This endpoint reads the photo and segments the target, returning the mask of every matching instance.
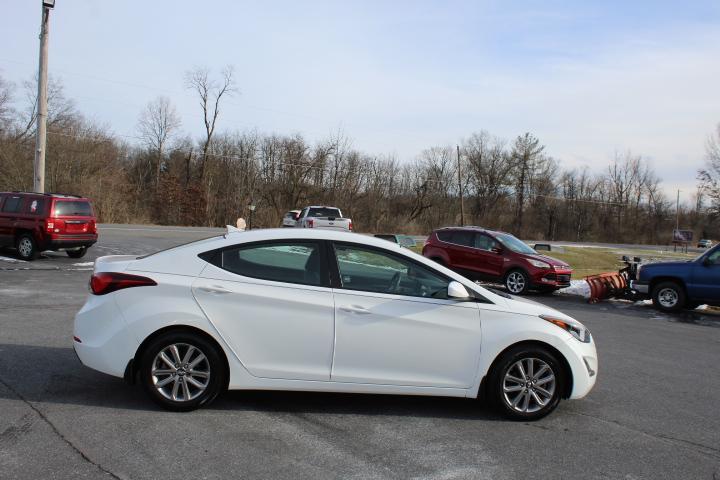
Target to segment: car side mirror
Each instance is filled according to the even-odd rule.
[[[451,281],[448,285],[448,297],[455,299],[469,299],[470,295],[465,287],[460,283],[456,281]]]

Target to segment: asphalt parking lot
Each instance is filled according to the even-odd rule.
[[[103,254],[141,254],[212,235],[218,229],[185,229],[168,227],[102,226],[100,243],[81,260],[71,260],[63,254],[51,254],[32,263],[17,262],[8,251],[0,255],[0,478],[110,478],[133,479],[182,478],[376,478],[481,479],[544,478],[625,479],[720,479],[720,316],[699,312],[665,315],[646,307],[615,301],[590,306],[578,297],[537,296],[533,298],[564,311],[585,323],[595,335],[600,357],[599,380],[594,390],[583,400],[562,403],[553,415],[535,423],[507,422],[477,401],[458,399],[272,392],[231,392],[203,410],[180,414],[161,411],[145,397],[139,388],[81,366],[72,350],[72,318],[85,300],[92,259]]]

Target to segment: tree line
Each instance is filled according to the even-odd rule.
[[[620,153],[601,171],[563,168],[560,162],[548,155],[542,141],[529,132],[508,141],[481,129],[459,142],[459,157],[455,146],[430,146],[410,161],[401,162],[393,155],[371,155],[354,147],[349,137],[340,131],[312,143],[301,135],[262,134],[256,131],[217,130],[224,100],[237,93],[234,71],[228,67],[217,75],[201,67],[186,73],[185,84],[198,101],[202,122],[202,138],[193,138],[182,131],[183,123],[169,98],[161,96],[148,103],[138,117],[137,136],[130,139],[111,134],[107,128],[84,117],[64,94],[60,82],[50,82],[46,179],[46,190],[89,196],[102,222],[214,226],[233,224],[238,217],[249,217],[249,205],[256,205],[253,221],[255,226],[278,227],[284,212],[311,204],[338,205],[359,231],[427,233],[434,228],[460,224],[460,192],[464,196],[465,224],[509,231],[523,238],[578,241],[669,243],[676,220],[675,202],[662,192],[661,181],[643,157],[629,152]],[[35,81],[16,86],[0,77],[0,190],[32,190],[35,123]],[[707,165],[698,172],[699,188],[695,205],[680,208],[680,224],[704,238],[720,236],[720,126],[716,137],[709,139]]]

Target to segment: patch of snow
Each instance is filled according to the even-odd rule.
[[[571,285],[568,287],[559,290],[559,293],[571,295],[581,296],[585,298],[590,298],[590,285],[584,280],[571,280]]]
[[[2,256],[0,256],[0,261],[4,261],[12,263],[27,263],[26,261],[18,259]]]
[[[94,262],[90,261],[92,262],[87,262],[73,263],[73,265],[79,267],[83,267],[94,266]]]

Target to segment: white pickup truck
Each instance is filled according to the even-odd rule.
[[[295,224],[295,228],[314,228],[352,231],[352,220],[348,218],[343,218],[341,210],[335,207],[321,206],[310,206],[302,209]]]

